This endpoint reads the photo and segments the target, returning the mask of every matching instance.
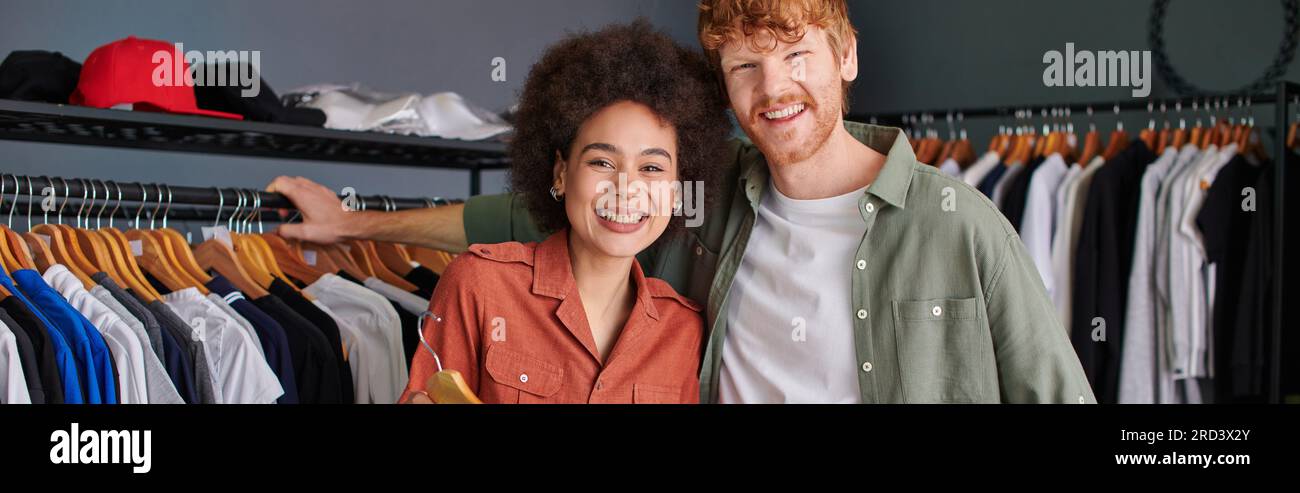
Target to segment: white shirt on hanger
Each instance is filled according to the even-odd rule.
[[[192,326],[200,336],[215,380],[220,403],[259,404],[272,404],[285,392],[266,359],[257,352],[249,336],[237,322],[194,288],[187,288],[164,295],[164,302]]]
[[[428,309],[429,300],[424,299],[419,296],[387,283],[375,277],[371,277],[364,280],[365,286],[391,300],[396,302],[404,309],[412,314],[418,315]]]
[[[962,179],[969,185],[976,188],[986,175],[994,168],[1001,163],[1001,158],[996,151],[988,151],[983,155],[974,163],[968,167],[966,171],[962,174]]]
[[[1161,181],[1176,161],[1181,151],[1171,148],[1166,149],[1144,172],[1140,188],[1139,206],[1135,234],[1133,263],[1128,281],[1125,328],[1122,342],[1118,402],[1122,404],[1135,403],[1172,403],[1164,400],[1173,398],[1173,375],[1160,362],[1164,360],[1164,351],[1158,351],[1156,321],[1152,297],[1152,264],[1154,256],[1155,214],[1157,194]],[[1185,146],[1184,151],[1195,151],[1195,146]]]
[[[224,312],[232,319],[236,322],[239,327],[243,329],[253,343],[259,355],[265,358],[265,352],[259,337],[251,323],[230,306],[225,297],[209,292],[207,296],[208,300]],[[241,292],[236,291],[230,294],[233,295],[243,296]]]
[[[1174,251],[1181,249],[1181,257],[1171,256],[1171,261],[1180,261],[1182,267],[1171,265],[1171,286],[1182,286],[1175,289],[1175,310],[1179,306],[1177,300],[1181,298],[1185,318],[1188,350],[1189,375],[1200,378],[1213,378],[1213,364],[1210,325],[1210,284],[1206,279],[1214,277],[1213,269],[1209,266],[1203,240],[1195,222],[1196,217],[1204,200],[1206,190],[1217,174],[1236,154],[1237,145],[1233,143],[1222,148],[1214,155],[1202,161],[1183,178],[1184,195],[1181,216],[1177,217],[1172,240]],[[1185,284],[1174,284],[1180,278],[1185,280]],[[1176,268],[1182,275],[1174,274]]]
[[[962,173],[959,163],[954,159],[948,157],[938,168],[940,171],[950,176],[959,178]]]
[[[371,383],[382,384],[384,355],[382,351],[377,352],[361,330],[353,324],[351,320],[340,316],[318,299],[311,302],[331,318],[339,328],[340,336],[347,353],[347,361],[351,370],[355,404],[390,403],[394,401],[375,400],[375,391]],[[374,371],[379,364],[379,372]]]
[[[408,384],[409,372],[402,341],[402,330],[418,330],[417,327],[402,327],[400,317],[388,299],[372,290],[328,272],[303,290],[325,305],[340,318],[350,321],[364,339],[370,343],[366,346],[375,350],[379,355],[368,359],[366,374],[371,377],[371,399],[377,403],[394,403]]]
[[[1042,279],[1049,296],[1055,288],[1054,275],[1051,258],[1051,243],[1055,226],[1055,198],[1062,179],[1067,174],[1069,166],[1059,153],[1053,153],[1036,169],[1030,180],[1026,197],[1027,203],[1025,207],[1020,230],[1021,238]]]
[[[1155,273],[1157,293],[1161,303],[1161,310],[1165,313],[1164,330],[1168,337],[1167,349],[1174,373],[1178,379],[1201,377],[1192,372],[1190,337],[1191,324],[1186,304],[1190,294],[1184,291],[1188,288],[1188,274],[1183,268],[1187,252],[1178,232],[1186,203],[1186,179],[1205,163],[1212,161],[1218,153],[1218,146],[1212,145],[1193,160],[1175,168],[1162,184],[1161,199],[1164,209],[1158,229],[1156,253],[1157,257]]]
[[[1104,165],[1104,158],[1097,156],[1075,175],[1067,187],[1061,187],[1057,194],[1064,193],[1063,202],[1064,210],[1062,217],[1064,221],[1056,227],[1061,236],[1054,238],[1052,256],[1054,290],[1050,293],[1067,336],[1072,333],[1072,296],[1074,265],[1077,249],[1077,241],[1082,223],[1087,194],[1094,174]]]
[[[16,337],[12,331],[4,322],[0,320],[0,404],[31,404],[30,394],[22,366]]]

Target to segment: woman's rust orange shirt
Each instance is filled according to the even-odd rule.
[[[703,321],[698,304],[680,295],[664,281],[645,277],[640,265],[634,259],[632,271],[636,292],[634,308],[603,366],[572,274],[566,231],[561,231],[538,243],[512,242],[471,246],[468,253],[458,256],[446,269],[432,297],[429,310],[437,317],[428,317],[422,330],[427,341],[438,353],[443,368],[461,371],[469,387],[486,403],[697,403]],[[400,402],[423,390],[426,380],[437,371],[433,357],[421,347],[411,366],[410,380]]]

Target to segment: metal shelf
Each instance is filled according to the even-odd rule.
[[[0,99],[0,139],[68,144],[261,157],[467,170],[471,172],[471,195],[479,194],[480,170],[505,168],[508,164],[504,142],[467,141],[372,132],[356,132],[295,125],[235,120],[177,114],[90,108],[80,106]]]

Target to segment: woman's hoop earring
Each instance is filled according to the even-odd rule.
[[[554,200],[558,202],[561,201],[561,197],[558,193],[558,191],[556,187],[552,186],[549,191],[551,196]]]

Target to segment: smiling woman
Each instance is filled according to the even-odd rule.
[[[722,163],[720,153],[729,129],[717,83],[702,55],[677,44],[642,20],[568,38],[549,49],[527,78],[516,121],[516,135],[511,144],[511,182],[541,228],[553,234],[542,242],[473,245],[447,267],[430,304],[434,315],[422,329],[444,368],[460,371],[469,387],[484,403],[693,403],[699,401],[698,373],[703,324],[699,305],[678,294],[664,281],[646,277],[635,257],[672,228],[680,227],[681,182],[710,184]],[[421,351],[412,364],[411,380],[402,402],[429,402],[422,390],[436,369],[433,355]]]

